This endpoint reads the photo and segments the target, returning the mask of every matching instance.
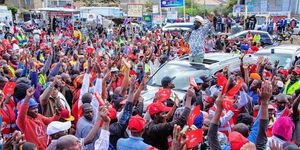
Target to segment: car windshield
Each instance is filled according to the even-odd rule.
[[[282,66],[287,69],[288,67],[289,69],[292,59],[291,60],[292,56],[293,55],[281,55],[283,54],[278,55],[266,54],[262,54],[256,53],[255,56],[261,56],[269,58],[270,62],[272,62],[273,65],[275,61],[278,60],[279,60],[279,65],[277,66]]]
[[[152,77],[148,83],[148,85],[153,86],[161,86],[161,81],[163,77],[168,76],[172,78],[172,77],[176,77],[173,81],[173,82],[175,86],[174,90],[187,90],[189,86],[189,77],[201,77],[199,76],[206,75],[206,77],[209,73],[209,71],[207,68],[201,67],[200,71],[199,69],[199,65],[198,67],[190,66],[188,67],[185,65],[166,64],[155,73]]]

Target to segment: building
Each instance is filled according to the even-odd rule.
[[[45,5],[48,6],[62,7],[68,4],[73,4],[74,3],[73,0],[45,0],[47,4]]]
[[[220,6],[226,5],[226,2],[222,0],[194,0],[194,3],[197,4],[201,5],[205,7],[212,8]]]
[[[5,2],[8,3],[20,9],[35,10],[35,9],[42,8],[43,6],[43,1],[45,0],[10,0]]]
[[[139,4],[144,5],[149,1],[147,0],[120,0],[120,6],[121,10],[127,14],[127,10],[128,4]]]

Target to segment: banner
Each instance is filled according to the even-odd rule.
[[[157,16],[153,16],[153,23],[155,24],[159,24],[163,22],[164,22],[165,18],[165,16],[155,15]]]
[[[185,0],[161,0],[161,8],[173,8],[180,7],[184,7],[185,3]]]
[[[143,21],[148,22],[150,22],[151,24],[152,20],[152,16],[150,15],[144,15],[143,17]]]
[[[143,5],[128,5],[128,9],[127,16],[130,17],[143,17]]]
[[[160,6],[156,5],[151,6],[154,7],[152,9],[152,13],[159,13],[159,7]]]
[[[178,14],[177,11],[168,11],[167,14],[167,19],[174,19],[174,20],[178,18]]]

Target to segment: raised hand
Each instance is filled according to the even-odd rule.
[[[102,119],[104,122],[110,122],[109,113],[108,109],[104,106],[100,106],[102,107],[99,107],[99,111],[97,112],[100,114],[98,114]]]
[[[223,109],[223,104],[222,106],[223,99],[224,99],[226,94],[225,93],[221,94],[221,92],[220,92],[215,102],[216,105],[218,109],[221,108],[219,109]]]
[[[189,88],[187,91],[187,97],[193,97],[195,94],[195,90],[193,88]]]
[[[31,88],[27,89],[26,94],[27,97],[31,98],[34,94],[35,90],[34,87],[29,87]]]
[[[187,138],[186,140],[184,134],[185,133],[181,133],[181,129],[180,126],[175,124],[173,131],[173,141],[172,145],[171,150],[181,150],[186,149]],[[182,140],[183,139],[185,140]]]
[[[260,89],[258,89],[259,102],[262,104],[268,104],[268,100],[271,98],[272,94],[272,85],[270,81],[263,81]]]
[[[264,60],[264,57],[263,56],[259,56],[257,62],[258,64],[262,64]]]
[[[256,148],[255,144],[254,144],[250,142],[249,142],[245,144],[241,147],[241,150],[256,150]]]
[[[249,65],[248,63],[243,63],[243,68],[244,70],[248,69]]]

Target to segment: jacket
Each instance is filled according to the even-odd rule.
[[[44,116],[40,114],[35,118],[33,118],[27,115],[28,107],[29,109],[29,105],[28,103],[25,103],[21,104],[17,120],[17,125],[24,134],[25,135],[25,139],[27,142],[31,142],[35,144],[38,148],[38,150],[45,150],[47,146],[46,144],[47,142],[47,136],[46,131],[47,125],[51,123],[52,121],[56,121],[60,119],[60,116],[56,115],[53,117],[49,118]]]
[[[121,138],[127,138],[128,136],[125,132],[128,125],[128,121],[131,116],[132,112],[133,104],[132,102],[126,102],[124,109],[123,114],[120,120],[117,122],[112,123],[109,128],[110,134],[109,141],[111,145],[115,148],[117,144],[117,141]]]
[[[156,124],[156,123],[152,121],[147,124],[144,130],[143,138],[145,143],[157,148],[161,150],[165,150],[169,148],[168,143],[167,137],[171,135],[172,135],[174,126],[176,124],[181,126],[182,128],[186,123],[187,118],[190,113],[191,109],[189,108],[185,108],[181,116],[177,119],[171,122],[165,123],[160,123]]]

